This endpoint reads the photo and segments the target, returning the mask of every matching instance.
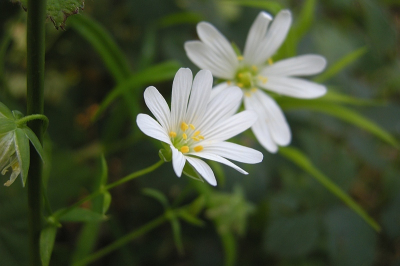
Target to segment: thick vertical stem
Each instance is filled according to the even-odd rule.
[[[45,36],[46,0],[28,0],[27,27],[27,111],[28,115],[33,114],[43,114],[44,108],[43,90],[44,88],[44,72],[45,50]],[[30,265],[41,266],[40,249],[40,235],[42,227],[42,162],[39,156],[31,145],[30,154],[30,166],[27,183],[28,192],[29,237],[30,261]],[[43,137],[42,124],[41,120],[29,121],[29,126],[37,136],[41,143]]]

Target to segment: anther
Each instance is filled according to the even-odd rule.
[[[196,131],[193,136],[195,136],[195,137],[199,135],[200,133],[200,131]]]
[[[183,133],[182,136],[185,141],[187,138],[187,134]]]
[[[247,97],[250,97],[251,95],[251,93],[250,92],[246,92],[243,94]]]
[[[236,58],[240,61],[241,61],[245,58],[243,56],[239,56]]]
[[[199,146],[194,147],[194,151],[197,152],[199,152],[203,150],[203,146],[199,145]]]
[[[273,62],[272,58],[269,58],[268,61],[269,65],[272,65],[273,63]]]
[[[258,78],[263,84],[267,83],[268,79],[266,77],[258,76]]]
[[[201,140],[197,137],[190,137],[195,141],[199,141]]]
[[[173,131],[172,130],[169,134],[170,137],[175,138],[177,135],[177,133]]]
[[[230,86],[231,85],[231,81],[227,81],[227,85]]]
[[[182,121],[181,126],[182,131],[186,131],[189,127],[184,121],[183,123]]]
[[[187,146],[182,146],[180,150],[181,150],[182,153],[186,153],[189,152],[189,147]]]
[[[243,84],[241,83],[237,83],[236,85],[241,88],[243,87]]]
[[[251,93],[252,91],[253,93],[257,91],[257,87],[256,89],[255,87],[251,89]]]
[[[197,137],[202,140],[204,140],[204,136],[200,135]]]
[[[193,131],[195,128],[196,127],[192,124],[189,124],[190,127]]]
[[[257,72],[258,70],[257,66],[254,65],[251,67],[253,71]]]

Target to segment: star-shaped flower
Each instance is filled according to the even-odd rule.
[[[155,87],[148,87],[144,93],[145,103],[158,121],[145,114],[138,114],[137,123],[142,132],[169,145],[172,152],[172,162],[174,171],[179,178],[182,174],[186,161],[209,183],[215,186],[217,183],[213,171],[201,158],[217,161],[233,168],[244,174],[248,173],[227,159],[248,163],[257,163],[262,161],[263,157],[262,153],[253,149],[225,141],[248,129],[258,119],[254,111],[245,111],[235,114],[242,98],[242,91],[236,87],[232,87],[223,91],[212,99],[210,98],[213,80],[211,72],[207,70],[202,70],[196,75],[192,84],[192,72],[186,68],[181,68],[175,76],[172,88],[171,111],[165,100]]]
[[[212,25],[206,22],[200,22],[197,26],[197,32],[201,41],[190,41],[185,43],[185,50],[192,62],[202,69],[209,69],[215,77],[226,80],[214,88],[213,95],[233,85],[240,87],[244,93],[244,105],[246,110],[254,110],[258,116],[257,122],[252,126],[252,130],[262,146],[271,152],[276,152],[279,146],[287,146],[291,140],[291,134],[289,126],[282,111],[273,98],[263,91],[268,91],[283,95],[297,98],[308,99],[320,97],[326,93],[326,86],[295,77],[313,75],[319,73],[325,68],[326,64],[324,57],[312,54],[299,56],[279,61],[274,63],[271,58],[282,44],[288,32],[292,21],[291,14],[288,10],[283,10],[276,15],[275,19],[265,12],[260,12],[250,29],[247,38],[243,54],[238,56],[226,38]]]

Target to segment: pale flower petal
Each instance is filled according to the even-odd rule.
[[[149,87],[145,90],[144,95],[145,102],[147,106],[160,124],[161,124],[163,128],[168,129],[169,124],[170,112],[168,105],[163,97],[155,87],[151,86],[152,87]]]
[[[313,75],[317,74],[321,72],[325,69],[326,65],[326,59],[319,55],[302,55],[287,59],[276,62],[271,65],[265,67],[260,73],[261,75],[266,77],[273,76],[302,76]]]
[[[260,12],[259,14],[253,23],[250,29],[247,37],[245,46],[243,54],[245,62],[251,65],[255,62],[258,56],[256,52],[258,50],[261,43],[264,38],[265,38],[268,26],[272,19],[272,17],[268,13],[264,12]]]
[[[171,145],[171,142],[166,132],[166,129],[162,128],[160,124],[147,114],[139,114],[136,121],[139,128],[143,133],[151,137]]]
[[[172,145],[170,145],[170,147],[172,151],[172,156],[173,154],[172,161],[173,167],[175,174],[179,177],[181,177],[184,166],[186,161],[185,156]]]
[[[211,71],[214,76],[219,78],[226,79],[233,79],[236,71],[236,68],[229,64],[229,62],[225,60],[213,52],[211,48],[207,46],[203,43],[199,41],[189,41],[184,43],[184,47],[187,55],[192,62],[202,69],[207,69]]]
[[[211,93],[210,100],[211,100],[218,94],[227,88],[231,86],[227,84],[229,83],[228,82],[225,82],[221,83],[213,87]]]
[[[195,158],[188,156],[186,156],[186,159],[195,169],[210,185],[215,186],[217,185],[217,182],[213,172],[211,168],[205,162],[200,159]]]
[[[171,116],[170,127],[176,127],[182,121],[186,113],[187,108],[187,104],[189,97],[192,85],[193,76],[191,70],[188,68],[180,68],[176,74],[174,78],[172,87],[171,104]],[[166,130],[171,130],[171,128],[166,128]]]
[[[247,174],[245,175],[249,174],[241,168],[236,165],[228,160],[218,155],[211,153],[205,152],[201,151],[203,152],[198,152],[191,154],[205,159],[206,159],[215,161],[226,165],[238,171],[243,174]]]
[[[261,162],[263,159],[263,154],[257,150],[233,143],[229,142],[221,142],[216,144],[215,144],[204,147],[204,152],[215,154],[231,160],[234,160],[239,162],[253,164]]]
[[[276,143],[274,142],[272,138],[267,124],[261,120],[260,121],[256,121],[252,127],[251,128],[255,136],[260,144],[267,150],[272,153],[276,153],[278,151],[278,147]]]
[[[311,99],[320,97],[324,95],[327,90],[325,86],[306,80],[298,78],[288,77],[273,76],[269,77],[266,83],[259,82],[259,86],[263,88],[277,93],[283,95],[304,99]]]

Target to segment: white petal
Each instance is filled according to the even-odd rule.
[[[192,165],[195,169],[210,185],[215,186],[217,185],[216,179],[212,170],[205,162],[200,159],[195,158],[188,156],[186,156],[187,161]]]
[[[206,131],[215,126],[215,124],[222,120],[230,117],[235,114],[239,107],[243,96],[243,92],[237,87],[231,87],[224,90],[220,93],[213,99],[209,103],[207,106],[207,110],[202,121],[198,126],[202,131]]]
[[[197,73],[194,79],[193,85],[188,106],[187,113],[185,118],[187,123],[192,123],[196,125],[198,124],[205,114],[207,105],[209,101],[212,87],[213,80],[211,72],[208,70],[202,70]]]
[[[326,66],[326,61],[324,57],[317,55],[302,55],[279,61],[271,65],[264,68],[260,73],[263,76],[269,77],[270,76],[304,76],[317,74],[324,70]]]
[[[259,82],[258,85],[263,88],[277,93],[283,95],[294,97],[296,98],[309,99],[317,98],[323,96],[327,90],[325,86],[307,80],[296,78],[290,77],[286,77],[272,76],[267,78],[267,82],[265,83]]]
[[[238,62],[237,56],[231,45],[227,39],[211,24],[206,22],[201,22],[197,24],[197,32],[199,36],[200,40],[213,50],[213,52],[227,62],[234,68],[236,69],[239,63]]]
[[[263,39],[265,38],[267,29],[270,22],[272,18],[268,13],[264,12],[260,12],[259,14],[253,23],[250,29],[247,37],[243,55],[246,63],[250,65],[256,61],[258,55],[256,52]]]
[[[210,101],[218,94],[227,88],[231,86],[228,85],[228,82],[225,82],[221,83],[213,87],[211,92]]]
[[[186,113],[188,101],[190,93],[192,86],[192,82],[193,78],[191,70],[187,68],[180,68],[176,74],[173,81],[171,100],[171,119],[170,124],[171,128],[166,129],[169,130],[176,129],[180,124],[183,120]]]
[[[152,87],[149,87],[145,90],[144,95],[145,102],[147,106],[158,121],[162,126],[163,128],[168,129],[169,129],[169,127],[170,111],[167,103],[163,97],[155,87],[151,86]]]
[[[139,128],[143,133],[151,137],[166,143],[171,144],[170,138],[169,137],[166,131],[166,129],[162,128],[160,124],[147,114],[139,114],[136,121]]]
[[[219,124],[202,132],[205,139],[211,143],[216,143],[219,141],[223,141],[231,138],[237,135],[252,126],[257,119],[256,113],[252,111],[243,111],[223,121]]]
[[[200,68],[203,69],[207,69],[212,72],[213,76],[224,79],[233,79],[236,72],[236,67],[232,65],[226,60],[218,55],[214,52],[213,52],[211,48],[207,46],[203,43],[199,41],[187,41],[184,46],[186,53],[190,60]]]
[[[186,161],[185,156],[172,145],[170,145],[170,147],[172,151],[173,158],[172,159],[173,168],[175,172],[178,177],[181,177],[184,166]]]
[[[254,54],[258,55],[254,58],[253,64],[258,65],[262,65],[268,59],[275,54],[275,53],[279,48],[282,44],[286,37],[289,31],[292,20],[291,13],[287,10],[283,10],[277,14],[268,30],[265,38],[258,47]]]
[[[273,141],[277,144],[281,146],[285,146],[289,144],[291,139],[291,134],[289,126],[287,122],[283,113],[280,108],[274,100],[266,94],[259,90],[258,90],[249,97],[245,97],[245,105],[246,109],[250,110],[254,110],[258,115],[258,120],[257,122],[266,124],[271,137]],[[260,125],[262,130],[263,128],[260,124],[258,127],[259,130]]]
[[[0,141],[0,148],[1,146],[0,153],[0,173],[6,165],[9,164],[9,161],[12,154],[15,153],[14,138],[14,131],[12,131],[1,136]]]
[[[240,145],[234,143],[228,142],[221,142],[216,144],[204,147],[203,151],[208,153],[212,153],[226,158],[240,162],[252,164],[258,163],[263,160],[263,154],[257,150]]]
[[[247,174],[245,175],[249,174],[241,168],[236,165],[228,160],[218,155],[212,153],[202,152],[204,151],[200,152],[193,153],[190,155],[193,155],[206,159],[212,160],[226,165],[229,166],[243,174]]]
[[[260,121],[256,121],[252,128],[251,128],[255,136],[261,145],[267,150],[272,153],[276,153],[278,151],[278,147],[276,143],[273,140],[269,131],[268,124],[261,120]]]

